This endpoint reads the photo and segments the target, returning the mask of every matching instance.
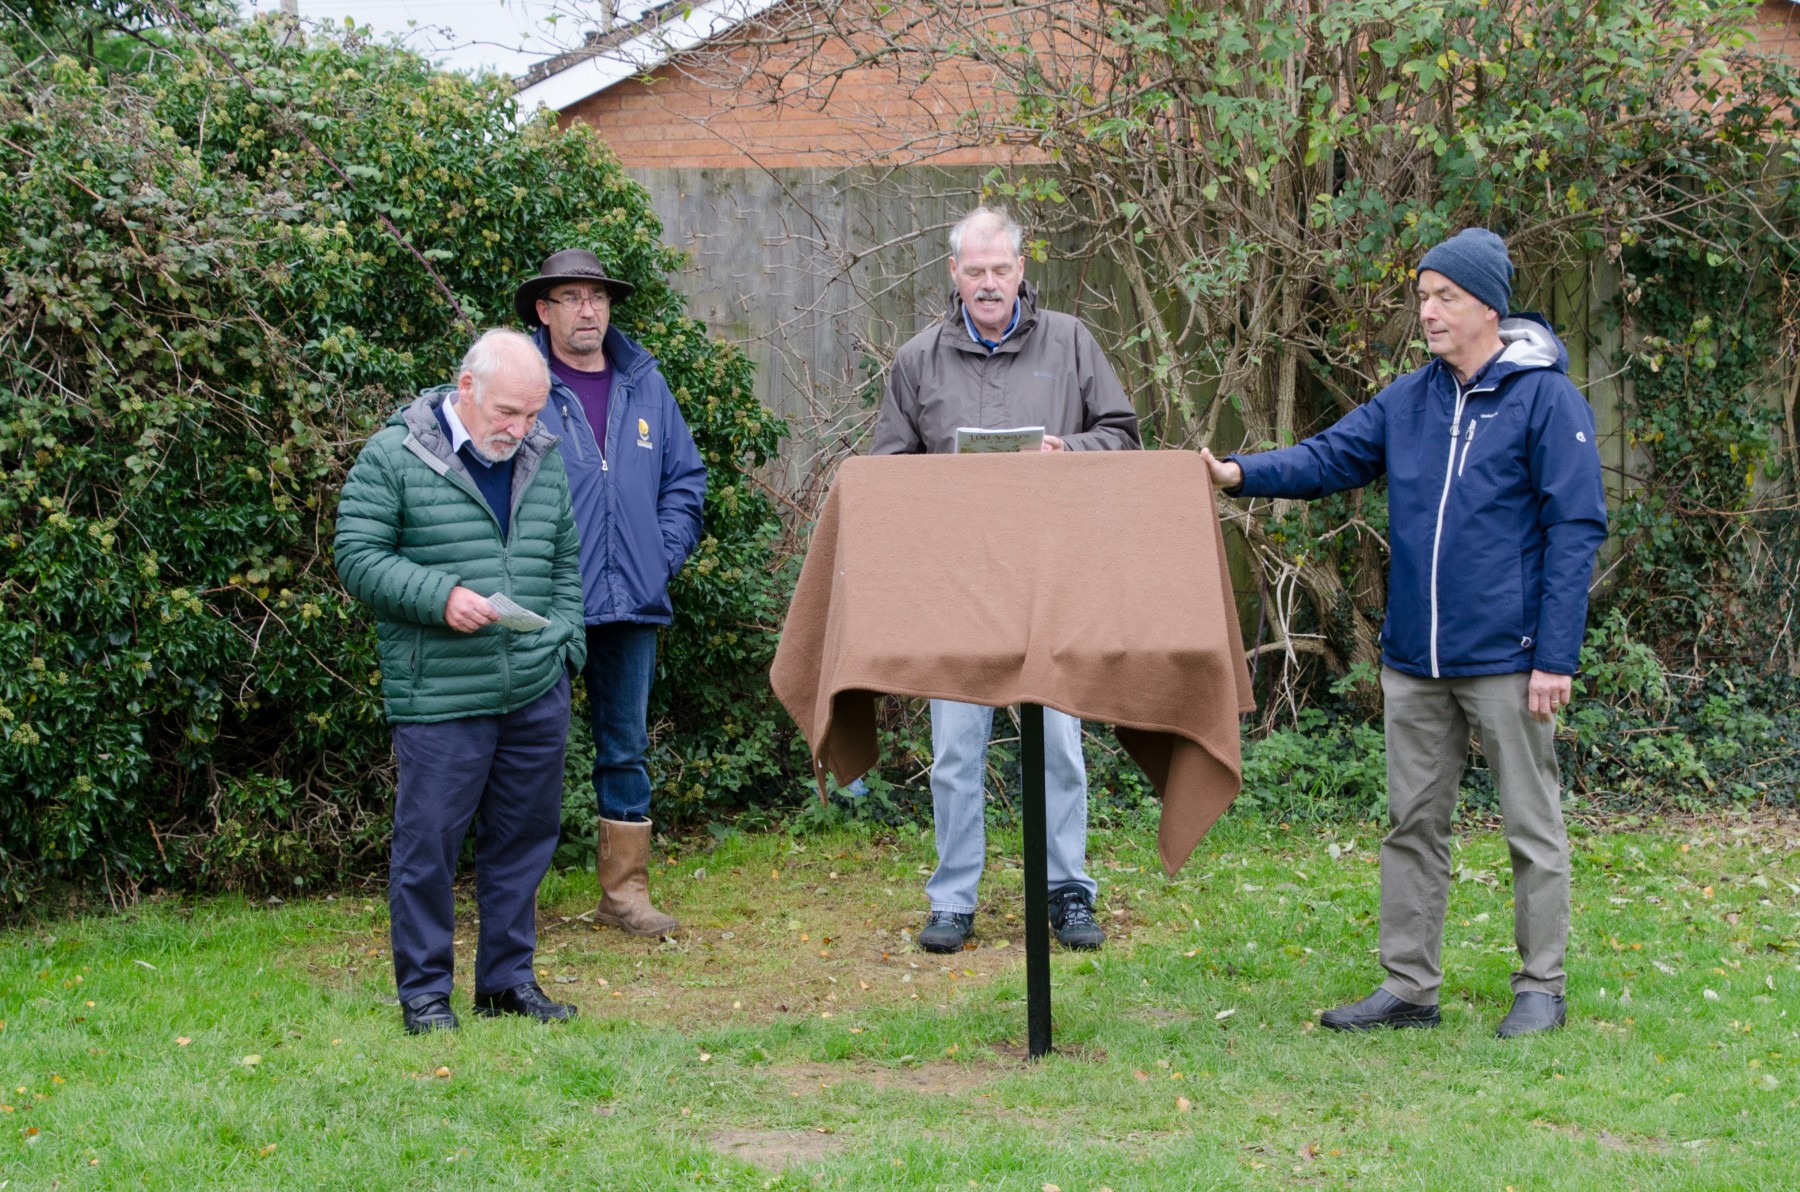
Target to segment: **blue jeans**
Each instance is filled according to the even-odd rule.
[[[938,865],[925,887],[932,910],[974,913],[985,854],[985,814],[984,779],[994,708],[943,700],[931,700],[933,759],[931,776]],[[1083,886],[1091,902],[1098,887],[1084,872],[1087,798],[1080,720],[1046,707],[1044,711],[1045,749],[1045,785],[1048,889],[1053,891],[1069,883]]]
[[[425,994],[449,995],[452,987],[454,910],[453,879],[462,843],[473,821],[475,829],[475,877],[479,920],[474,983],[476,993],[497,993],[534,980],[536,891],[551,862],[560,831],[565,747],[569,720],[570,687],[562,677],[552,689],[526,706],[506,715],[467,717],[432,723],[402,723],[391,726],[398,771],[389,883],[392,946],[398,996],[406,1004]]]
[[[648,747],[647,704],[654,671],[658,629],[657,625],[620,622],[587,626],[588,655],[583,672],[589,698],[595,751],[593,782],[600,817],[616,821],[639,821],[649,818],[651,787],[645,756]]]

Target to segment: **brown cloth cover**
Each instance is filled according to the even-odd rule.
[[[861,457],[845,460],[817,522],[771,672],[773,688],[810,743],[821,788],[827,771],[844,784],[867,772],[877,760],[874,706],[877,692],[999,706],[1031,701],[1088,720],[1108,722],[1164,800],[1158,842],[1165,870],[1175,873],[1241,786],[1238,714],[1254,707],[1212,490],[1204,464],[1195,453],[1145,452]]]

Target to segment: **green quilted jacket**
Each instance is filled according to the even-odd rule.
[[[435,408],[454,388],[428,389],[369,439],[345,482],[336,519],[335,564],[346,591],[376,611],[386,714],[392,722],[429,722],[516,711],[549,690],[566,671],[580,669],[586,653],[577,530],[572,517],[567,479],[554,436],[537,424],[518,449],[512,478],[510,536],[502,542],[498,522],[436,421]],[[487,597],[499,591],[553,623],[540,631],[515,632],[493,623],[470,635],[448,628],[443,614],[451,589],[459,584]]]

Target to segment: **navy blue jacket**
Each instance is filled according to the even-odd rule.
[[[1499,323],[1505,351],[1465,388],[1441,359],[1403,376],[1327,430],[1290,448],[1232,457],[1243,469],[1244,483],[1233,495],[1314,498],[1367,484],[1385,472],[1388,480],[1390,562],[1387,612],[1382,631],[1383,659],[1398,671],[1433,678],[1539,671],[1571,675],[1578,669],[1594,556],[1606,536],[1607,512],[1592,409],[1567,376],[1568,353],[1541,317],[1516,314]]]
[[[701,539],[706,476],[703,461],[654,356],[617,329],[609,326],[603,344],[613,376],[604,454],[576,394],[552,374],[551,393],[539,419],[555,436],[568,476],[574,516],[579,533],[585,623],[592,625],[619,622],[669,624],[672,608],[667,586]],[[539,327],[533,338],[548,360],[549,346],[547,331]]]

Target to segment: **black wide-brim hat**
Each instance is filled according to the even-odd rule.
[[[635,290],[634,284],[608,276],[595,253],[581,249],[566,249],[552,254],[543,261],[539,275],[524,281],[517,289],[514,300],[515,312],[526,326],[535,327],[541,324],[536,311],[536,303],[551,286],[562,283],[581,282],[597,283],[605,287],[612,303],[616,304],[628,298]]]

